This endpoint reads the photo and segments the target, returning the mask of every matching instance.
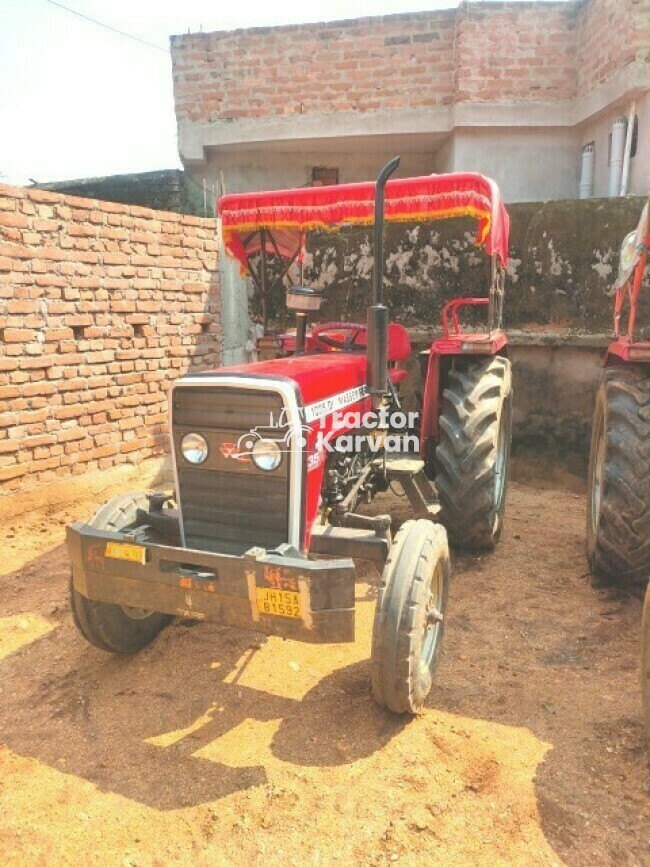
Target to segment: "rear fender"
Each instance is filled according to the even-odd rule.
[[[508,356],[507,337],[501,331],[490,336],[483,334],[459,334],[451,338],[440,338],[433,341],[428,352],[428,361],[425,374],[423,363],[422,368],[425,379],[423,391],[422,414],[420,438],[420,455],[424,459],[428,441],[432,439],[437,442],[438,436],[438,422],[443,394],[449,370],[455,357],[467,357]]]

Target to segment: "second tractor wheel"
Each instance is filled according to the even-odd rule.
[[[75,589],[71,579],[70,586],[71,608],[75,624],[84,637],[92,644],[105,651],[116,653],[133,653],[148,645],[173,618],[169,615],[115,604],[89,600]],[[147,496],[143,491],[117,496],[102,507],[88,523],[97,530],[119,532],[136,526],[138,509],[146,510],[148,506]]]
[[[451,544],[471,550],[492,549],[499,537],[503,526],[509,465],[512,422],[512,381],[510,360],[500,357],[481,359],[456,358],[443,392],[442,410],[439,422],[439,438],[435,458],[435,480],[442,508],[441,520],[448,532]]]
[[[587,554],[592,572],[607,579],[642,584],[650,578],[650,422],[650,372],[641,367],[621,367],[607,369],[597,395],[593,421],[590,453],[587,530]]]
[[[431,690],[433,675],[437,667],[443,635],[451,569],[446,533],[443,527],[426,520],[411,520],[404,523],[396,535],[383,574],[376,605],[372,640],[371,663],[372,691],[377,703],[396,713],[417,713]]]

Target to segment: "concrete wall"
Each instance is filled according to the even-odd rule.
[[[227,365],[244,363],[252,359],[255,343],[256,333],[249,315],[249,302],[252,289],[251,281],[241,276],[239,263],[228,256],[220,255],[218,259],[219,281],[221,296],[222,350],[222,364]]]
[[[510,333],[508,353],[513,365],[513,456],[524,464],[532,463],[523,473],[536,478],[557,471],[556,482],[565,473],[586,477],[591,424],[595,395],[602,376],[602,362],[606,339],[592,336],[583,337],[579,344],[574,338],[564,338],[549,332],[538,334]],[[423,385],[417,354],[430,346],[430,341],[423,339],[421,331],[411,330],[413,355],[407,367],[408,374],[400,388],[405,411],[416,410],[419,405],[417,395],[422,393]]]
[[[610,131],[615,120],[619,117],[628,117],[630,104],[624,103],[610,109],[592,121],[585,124],[580,128],[580,149],[589,143],[594,142],[595,158],[594,187],[593,192],[594,197],[603,197],[608,195],[609,181],[608,147]],[[636,156],[630,161],[629,192],[638,196],[650,192],[650,93],[637,100],[635,109],[638,120],[638,135]]]
[[[637,226],[644,199],[632,198],[515,204],[508,207],[511,220],[510,255],[507,271],[506,325],[510,329],[533,332],[542,329],[558,333],[608,334],[612,326],[612,298],[608,295],[617,272],[620,245],[626,234]],[[415,329],[435,328],[439,325],[440,311],[445,302],[460,295],[485,294],[487,277],[486,256],[474,246],[475,224],[470,220],[451,220],[429,224],[392,224],[387,227],[385,279],[386,294],[393,318]],[[327,291],[320,318],[328,320],[365,318],[365,310],[370,298],[373,263],[371,230],[360,226],[337,233],[312,237],[305,266],[306,281]],[[282,327],[291,321],[285,309],[283,290],[277,290],[270,309]],[[650,327],[650,273],[641,300],[641,316]]]
[[[514,128],[507,130],[482,128],[456,130],[454,137],[454,156],[450,170],[463,171],[478,171],[494,179],[498,184],[505,201],[511,203],[538,201],[541,190],[545,199],[570,199],[577,196],[579,177],[579,156],[578,137],[574,128],[556,127],[552,129],[534,128]]]
[[[579,345],[556,343],[523,344],[515,338],[509,352],[513,365],[513,452],[514,456],[545,458],[575,474],[585,476],[587,467],[592,416],[596,392],[602,377],[602,363],[604,348],[599,340]]]
[[[201,216],[214,216],[212,196],[209,192],[205,206],[201,180],[197,183],[184,172],[177,169],[135,173],[36,184],[37,188],[74,196],[126,204],[138,205],[154,209]]]
[[[314,152],[300,150],[290,147],[280,150],[273,148],[262,150],[246,148],[237,152],[212,152],[205,166],[201,171],[211,183],[224,181],[226,192],[245,192],[268,188],[282,189],[311,185],[312,167],[338,167],[340,183],[365,181],[376,176],[379,170],[396,152],[387,145],[380,149],[374,141],[371,146],[364,148],[360,143],[354,152],[329,148]],[[430,174],[438,169],[433,142],[429,152],[404,152],[400,172],[404,176]]]
[[[167,391],[172,381],[191,367],[218,366],[221,355],[220,295],[215,221],[126,205],[60,195],[47,191],[0,186],[0,490],[4,493],[16,487],[123,464],[135,465],[152,456],[164,453],[167,445]]]

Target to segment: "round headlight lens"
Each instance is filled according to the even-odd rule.
[[[181,445],[181,451],[185,459],[190,463],[195,465],[202,464],[207,459],[209,452],[209,448],[207,440],[201,434],[195,433],[188,433],[182,438]]]
[[[282,452],[279,445],[276,441],[260,439],[256,441],[252,449],[251,456],[254,463],[258,468],[267,471],[272,471],[278,468],[282,460]]]

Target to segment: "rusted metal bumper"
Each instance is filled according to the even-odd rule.
[[[100,531],[83,522],[67,527],[67,546],[71,561],[74,589],[90,600],[155,611],[188,618],[205,619],[221,624],[259,631],[266,634],[316,643],[354,642],[354,562],[350,559],[314,561],[271,554],[260,548],[253,548],[241,557],[140,542],[136,536]],[[123,551],[138,558],[130,560],[107,556],[107,550],[113,554]],[[293,616],[282,616],[278,611],[291,612]]]

